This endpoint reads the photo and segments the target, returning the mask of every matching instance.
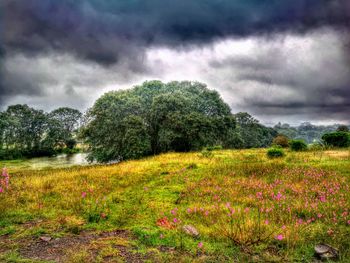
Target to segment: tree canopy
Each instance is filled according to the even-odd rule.
[[[9,106],[6,111],[0,113],[0,159],[9,159],[16,158],[53,155],[58,148],[72,147],[74,139],[73,133],[78,126],[82,114],[76,110],[68,108],[61,108],[49,113],[29,107],[28,105],[18,105]]]
[[[91,150],[90,158],[103,162],[141,157],[147,155],[170,151],[185,151],[198,150],[206,146],[221,145],[225,147],[230,147],[230,141],[235,129],[235,120],[228,105],[224,103],[217,92],[207,89],[204,84],[196,82],[177,82],[163,83],[159,81],[150,81],[128,90],[108,92],[99,99],[88,113],[88,123],[83,131],[83,135]]]

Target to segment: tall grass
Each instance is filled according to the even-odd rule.
[[[118,229],[130,229],[138,238],[138,246],[155,247],[175,247],[194,256],[205,255],[210,258],[225,255],[225,260],[237,259],[237,252],[241,259],[258,253],[262,260],[283,260],[287,261],[312,260],[314,244],[326,242],[340,249],[342,259],[350,258],[350,239],[348,234],[350,227],[350,193],[349,189],[350,169],[349,151],[287,153],[285,159],[267,159],[265,149],[251,150],[215,150],[207,157],[200,153],[187,153],[183,154],[171,153],[136,161],[124,162],[116,165],[80,167],[62,169],[28,170],[20,167],[7,169],[11,175],[10,187],[0,195],[0,233],[10,233],[12,238],[31,236],[38,231],[55,235],[64,235],[68,233],[77,233],[85,229],[105,230]],[[193,225],[201,233],[198,239],[183,234],[182,229],[183,225]],[[24,223],[32,222],[30,230]]]

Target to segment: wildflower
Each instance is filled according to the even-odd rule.
[[[87,194],[86,192],[82,192],[81,197],[84,198],[88,195]]]
[[[4,192],[3,191],[3,188],[1,186],[0,188],[0,193]]]
[[[199,242],[197,246],[198,246],[199,250],[200,249],[203,247],[203,243],[201,242]]]
[[[284,231],[286,228],[286,226],[284,225],[281,227]]]
[[[265,220],[265,224],[268,225],[269,224],[269,220]]]
[[[275,237],[275,238],[280,241],[284,239],[283,235],[281,234],[280,234]]]
[[[9,175],[6,168],[3,168],[2,172],[2,176],[5,178],[2,180],[3,187],[4,185],[7,189],[9,186]]]
[[[173,227],[168,220],[168,218],[167,217],[163,217],[163,218],[158,219],[156,223],[157,225],[161,227],[170,229],[173,228]]]
[[[180,221],[176,218],[174,218],[173,221],[175,224],[179,222]]]
[[[321,202],[326,202],[326,200],[325,196],[320,196],[320,198],[319,198]]]
[[[347,221],[348,225],[350,225],[350,220]]]
[[[105,219],[106,218],[106,214],[105,213],[101,213],[101,218]]]

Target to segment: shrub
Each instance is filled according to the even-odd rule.
[[[277,145],[282,147],[285,148],[289,147],[289,140],[287,136],[281,134],[279,135],[273,139],[273,145]]]
[[[335,147],[346,147],[350,146],[350,134],[347,132],[333,132],[331,133],[327,133],[322,136],[322,140],[323,140],[325,144]]]
[[[224,148],[220,145],[216,145],[214,146],[210,146],[206,147],[206,150],[210,151],[221,150]]]
[[[274,148],[276,147],[268,149],[267,154],[268,158],[277,158],[284,157],[285,155],[284,150],[280,148]]]
[[[293,151],[303,151],[307,149],[307,145],[304,140],[292,140],[288,143],[290,144],[290,149]]]

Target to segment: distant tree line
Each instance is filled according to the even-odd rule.
[[[288,124],[283,124],[279,123],[273,127],[278,133],[278,134],[282,134],[286,136],[291,139],[299,139],[303,140],[308,144],[320,142],[323,142],[322,136],[327,133],[335,132],[338,128],[343,129],[348,129],[348,127],[344,125],[335,124],[331,125],[314,125],[308,122],[304,122],[298,126],[292,126]]]
[[[216,91],[210,90],[202,83],[189,81],[164,83],[160,81],[149,81],[131,89],[108,92],[98,99],[93,106],[84,116],[77,110],[69,108],[60,108],[48,113],[41,110],[34,109],[26,105],[17,105],[9,106],[6,111],[0,113],[0,159],[11,159],[27,157],[48,156],[62,152],[72,152],[79,138],[89,149],[89,159],[101,162],[117,161],[142,157],[171,151],[182,152],[201,150],[205,148],[255,148],[266,147],[272,144],[289,147],[291,140],[297,145],[302,140],[308,143],[318,142],[337,147],[345,147],[350,146],[350,135],[346,126],[316,126],[309,123],[304,123],[297,127],[293,127],[287,124],[279,124],[272,128],[263,125],[248,113],[243,112],[232,114],[229,106],[224,102]]]
[[[43,156],[49,156],[66,149],[71,150],[75,147],[76,143],[75,132],[79,127],[81,121],[82,115],[78,110],[69,108],[60,108],[48,113],[41,110],[37,110],[25,105],[14,105],[8,107],[6,111],[0,113],[0,159],[13,159],[34,157]]]

